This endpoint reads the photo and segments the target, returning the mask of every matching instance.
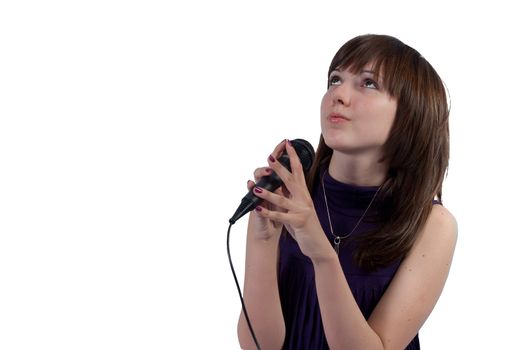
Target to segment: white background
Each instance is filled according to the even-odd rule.
[[[440,301],[420,333],[423,349],[520,349],[521,311],[521,185],[521,99],[522,91],[521,13],[511,1],[479,2],[361,1],[318,2],[252,1],[107,1],[2,1],[0,9],[0,349],[237,349],[236,322],[240,305],[226,257],[226,224],[246,190],[245,186],[255,167],[263,166],[273,147],[284,138],[305,138],[316,146],[319,136],[319,107],[331,58],[342,44],[356,35],[373,33],[393,35],[417,49],[431,62],[446,83],[452,99],[451,124],[451,160],[443,195],[444,203],[459,221],[459,240],[451,273]],[[232,228],[232,251],[238,274],[242,277],[246,218]]]

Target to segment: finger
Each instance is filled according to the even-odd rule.
[[[275,193],[266,190],[259,187],[255,187],[253,191],[254,195],[277,207],[285,210],[289,210],[291,205],[291,204],[290,200],[285,197]]]
[[[258,182],[263,176],[267,176],[271,174],[273,170],[269,167],[260,167],[262,168],[257,168],[254,173],[254,177],[256,182]]]
[[[257,206],[255,209],[256,213],[261,216],[268,219],[272,220],[272,221],[285,224],[287,220],[288,216],[286,213],[278,211],[272,211],[268,209],[261,206]]]
[[[251,192],[251,190],[254,194],[253,188],[255,188],[256,184],[254,181],[250,180],[249,179],[247,183],[248,191]],[[269,205],[270,206],[271,204],[265,201],[261,201],[261,204],[260,202],[259,206],[266,207]]]
[[[289,193],[284,184],[273,191],[272,192],[281,196],[288,197]],[[248,180],[247,183],[247,188],[250,192],[256,185],[256,184],[254,181],[250,180]]]
[[[288,197],[289,197],[288,194],[289,194],[287,190],[286,189],[285,185],[283,185],[279,187],[275,190],[271,192],[273,192],[281,196]]]
[[[286,197],[288,198],[290,197],[290,193],[286,187],[285,185],[284,185],[280,187],[281,194]]]
[[[291,142],[287,139],[286,146],[286,150],[290,160],[291,170],[294,177],[295,178],[301,181],[303,180],[304,182],[304,178],[303,167],[301,161],[294,147]]]
[[[282,155],[285,150],[285,147],[286,139],[285,139],[279,143],[275,148],[271,154],[270,153],[269,160],[272,156],[273,159],[277,159]]]
[[[291,179],[291,172],[279,161],[271,154],[268,158],[269,167],[273,169],[273,170],[280,178],[287,187],[292,193],[292,186],[289,182]],[[285,143],[281,146],[285,147]]]

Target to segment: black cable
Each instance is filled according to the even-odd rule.
[[[233,265],[230,252],[230,246],[229,241],[231,228],[233,224],[231,223],[230,223],[227,234],[227,252],[230,265],[231,269],[239,295],[241,301],[243,313],[244,313],[251,335],[258,350],[261,350],[250,321],[245,304],[243,298],[242,294],[235,271]]]

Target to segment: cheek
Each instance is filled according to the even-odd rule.
[[[386,119],[388,126],[389,124],[389,128],[393,126],[392,125],[395,119],[397,108],[397,103],[395,102],[391,102],[387,107],[385,111],[384,110],[385,121]]]
[[[395,106],[388,106],[388,108],[384,108],[381,114],[380,128],[382,134],[385,139],[388,139],[391,130],[395,119],[396,110]]]
[[[321,116],[323,116],[325,112],[326,107],[327,95],[326,93],[322,98],[321,100],[320,107],[320,112]]]
[[[366,117],[361,119],[364,122],[357,126],[363,129],[359,131],[363,134],[367,134],[368,137],[376,140],[385,141],[388,137],[394,121],[396,109],[395,106],[388,103],[380,105],[361,105],[360,113]]]
[[[397,105],[396,102],[387,98],[383,98],[377,101],[375,100],[373,104],[369,104],[366,108],[367,110],[372,111],[373,118],[379,119],[382,123],[387,124],[391,123],[395,117]]]

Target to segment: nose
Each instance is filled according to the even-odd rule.
[[[349,84],[343,83],[340,85],[336,86],[336,87],[333,92],[332,97],[332,101],[334,105],[336,105],[340,104],[344,106],[348,106],[351,104],[351,100],[352,92],[349,86]]]

